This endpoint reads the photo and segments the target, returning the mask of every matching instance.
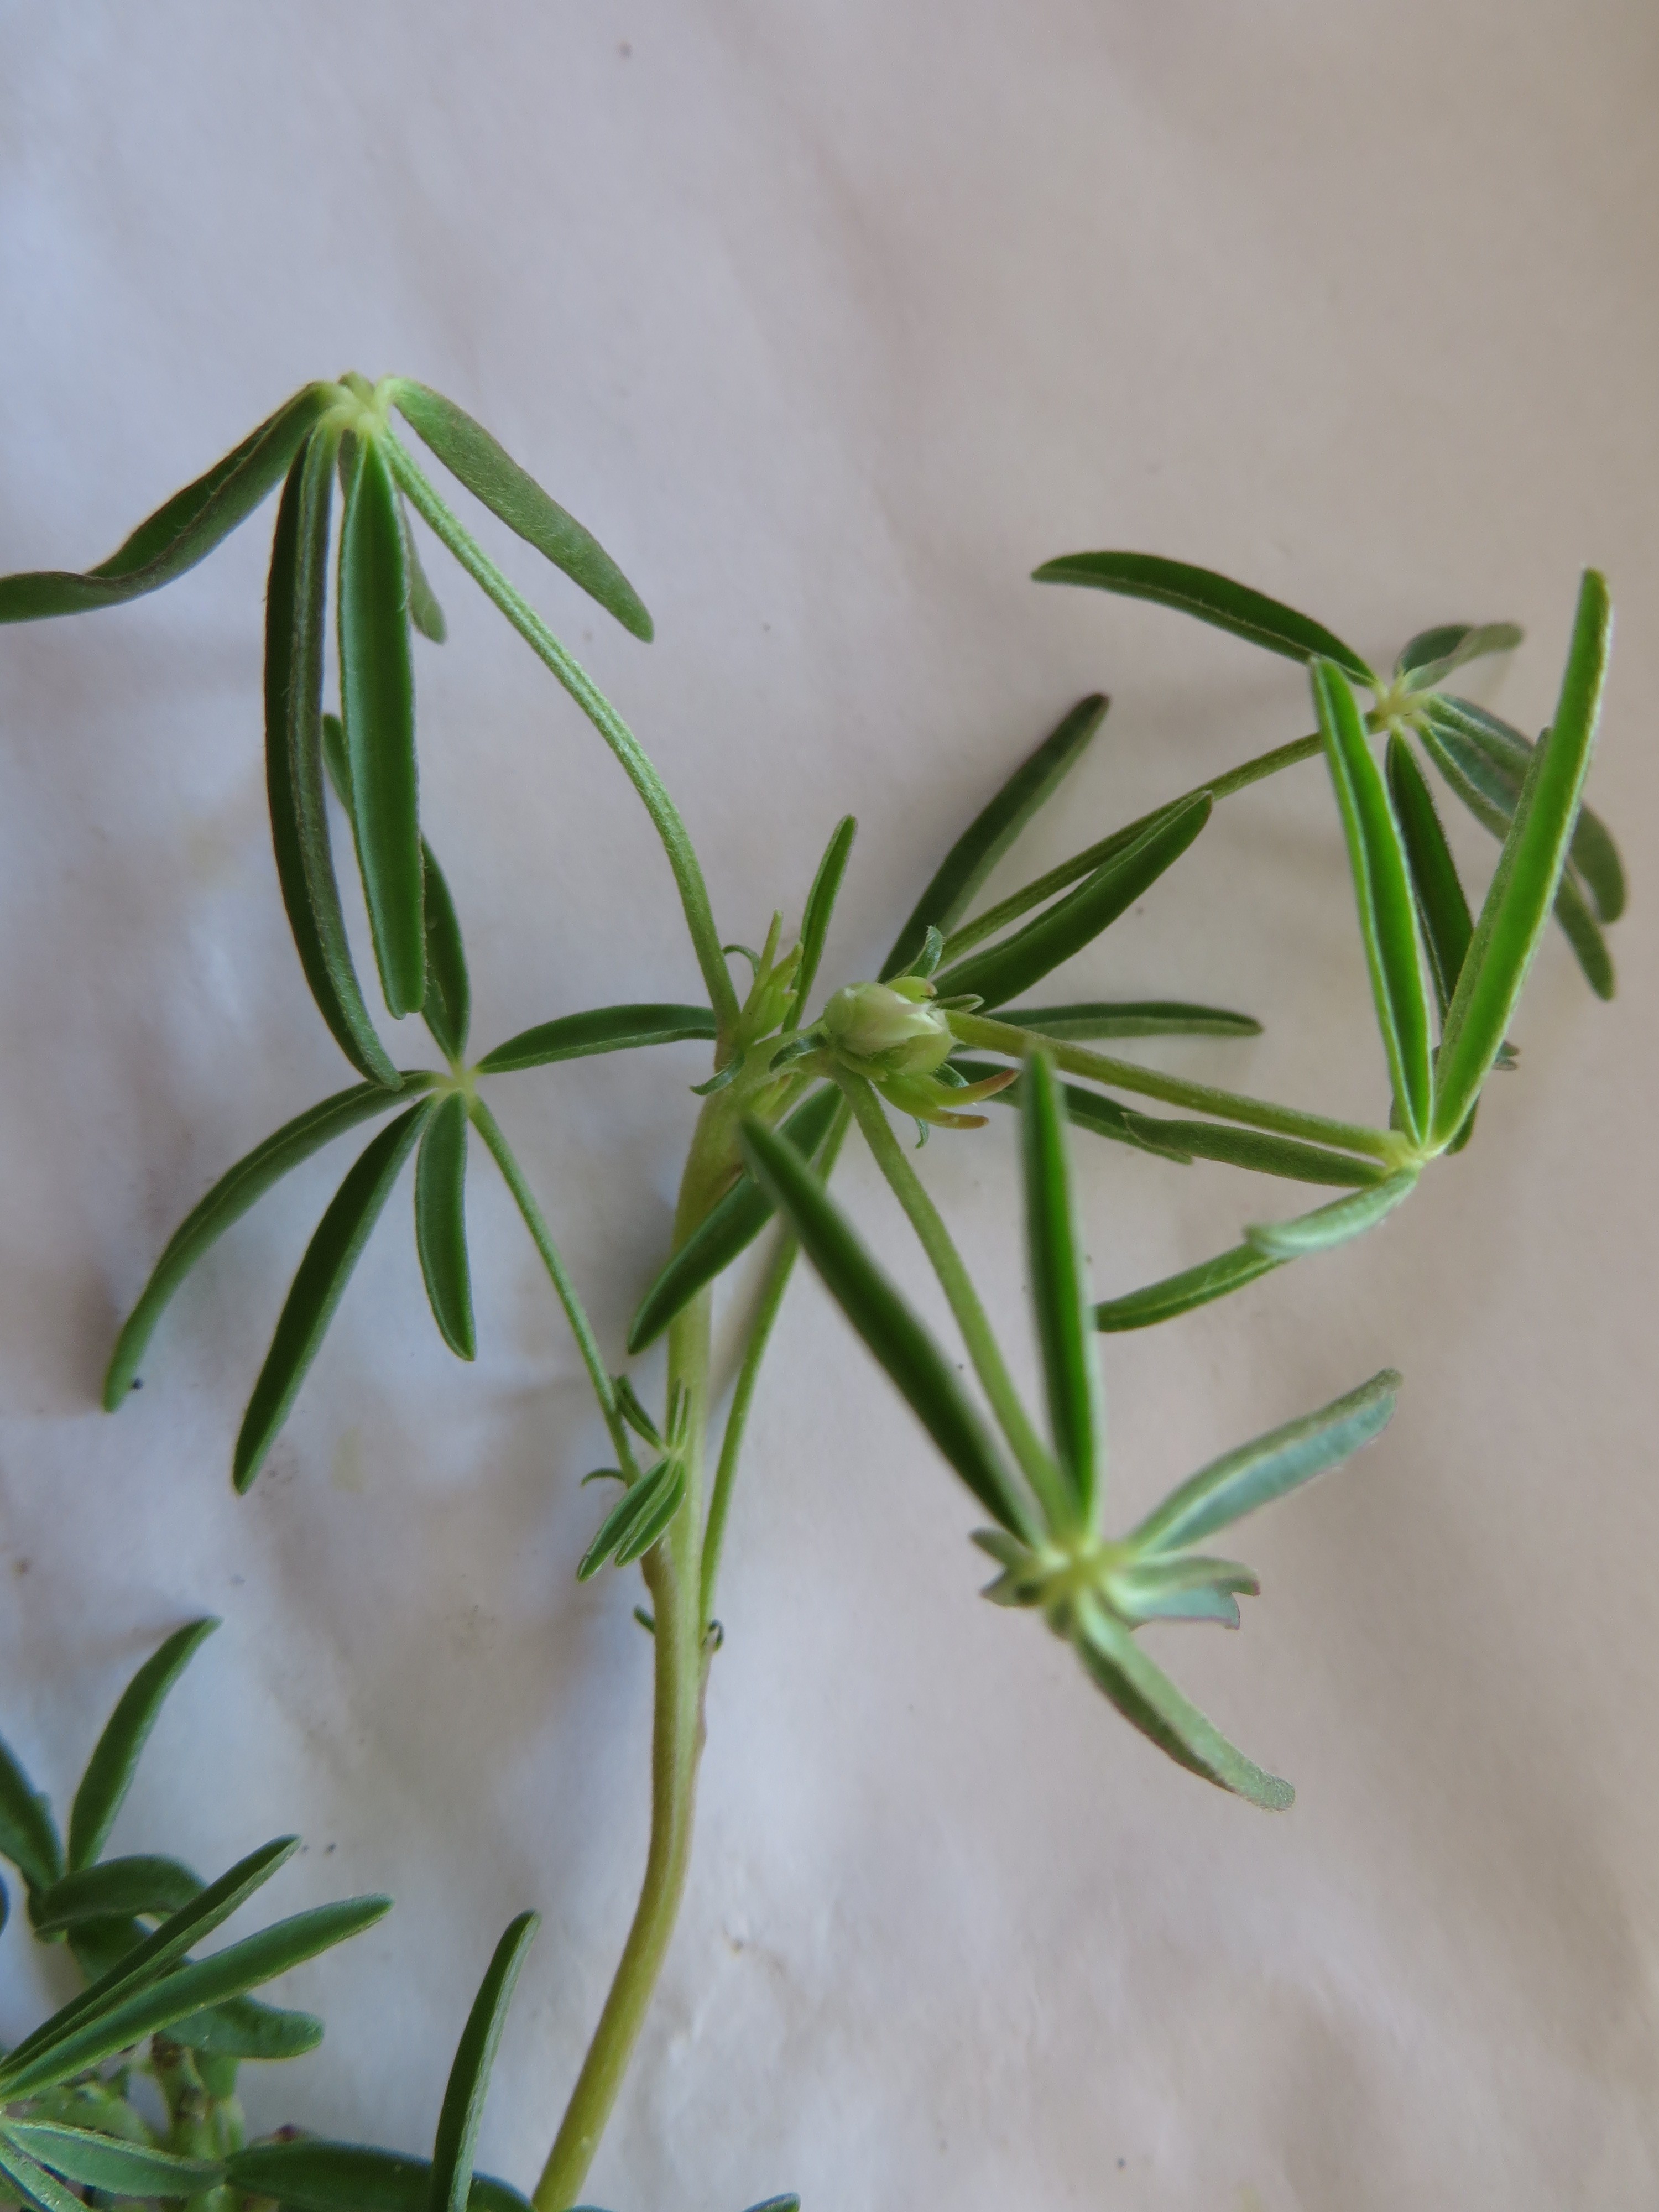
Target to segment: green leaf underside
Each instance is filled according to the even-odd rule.
[[[799,940],[800,952],[786,1028],[799,1027],[819,967],[829,928],[857,830],[856,818],[848,814],[837,824],[817,871],[805,907]]]
[[[1267,1810],[1285,1810],[1294,1799],[1291,1784],[1264,1771],[1229,1742],[1137,1645],[1131,1633],[1097,1607],[1086,1628],[1079,1631],[1076,1644],[1087,1671],[1127,1719],[1179,1763],[1194,1773]]]
[[[400,492],[398,503],[408,580],[410,618],[415,629],[434,644],[447,641],[447,620],[421,561],[413,523],[406,503]]]
[[[477,1063],[477,1073],[489,1074],[522,1070],[580,1056],[684,1041],[714,1041],[718,1034],[715,1017],[709,1008],[669,1003],[648,1003],[605,1007],[565,1016],[523,1031],[493,1049]]]
[[[284,485],[274,536],[267,595],[264,680],[267,793],[278,884],[302,969],[317,1006],[343,1052],[361,1073],[396,1091],[398,1077],[374,1030],[356,975],[339,898],[325,805],[321,716],[330,512],[338,434],[325,428],[296,456]]]
[[[303,1911],[222,1949],[207,1960],[185,1965],[112,2003],[71,2030],[53,2045],[15,2069],[10,2059],[0,2069],[0,2091],[10,2100],[65,2080],[145,2037],[290,1970],[372,1925],[390,1908],[390,1899],[368,1896]]]
[[[1439,1016],[1443,1024],[1473,933],[1473,919],[1431,795],[1408,746],[1396,731],[1388,738],[1386,769],[1391,799],[1403,842],[1429,960]]]
[[[5,2195],[15,2193],[20,2202],[38,2207],[40,2212],[82,2212],[82,2201],[30,2157],[20,2144],[9,2139],[9,2130],[0,2125],[0,2181],[11,2185]]]
[[[228,1171],[190,1213],[170,1240],[118,1338],[104,1385],[105,1409],[113,1412],[125,1403],[161,1315],[189,1273],[222,1234],[274,1184],[334,1138],[400,1103],[399,1095],[375,1083],[367,1083],[325,1099],[283,1126]],[[404,1095],[434,1080],[425,1071],[408,1071],[403,1075]]]
[[[1208,1035],[1241,1037],[1261,1034],[1261,1024],[1250,1016],[1221,1009],[1175,1001],[1085,1002],[1047,1008],[1004,1008],[1000,1018],[1038,1036],[1071,1042],[1188,1035]]]
[[[470,1361],[476,1357],[476,1340],[465,1215],[465,1183],[469,1123],[466,1097],[459,1091],[451,1092],[433,1108],[421,1139],[416,1163],[415,1206],[417,1250],[434,1318],[447,1345],[460,1358]]]
[[[49,1804],[43,1794],[36,1792],[9,1747],[0,1738],[0,1856],[15,1865],[31,1890],[46,1891],[54,1884],[63,1871],[63,1850]]]
[[[1361,931],[1399,1121],[1415,1143],[1423,1140],[1433,1113],[1433,1062],[1428,1003],[1419,951],[1415,905],[1406,856],[1381,774],[1370,750],[1364,722],[1345,675],[1327,660],[1315,660],[1310,670],[1313,696],[1349,854]]]
[[[1075,1127],[1181,1164],[1190,1164],[1191,1154],[1165,1145],[1150,1133],[1157,1127],[1152,1117],[1135,1115],[1112,1098],[1079,1085],[1066,1085],[1063,1091],[1068,1120]],[[954,1055],[951,1066],[973,1083],[1006,1071],[1000,1063]],[[993,1095],[996,1104],[1017,1109],[1023,1101],[1019,1079]]]
[[[129,1788],[141,1755],[165,1700],[196,1650],[220,1624],[208,1616],[188,1624],[171,1634],[137,1671],[119,1699],[93,1752],[74,1800],[69,1826],[67,1865],[72,1875],[89,1867],[99,1858]]]
[[[173,1915],[134,1949],[125,1953],[87,1988],[34,2030],[0,2061],[0,2093],[12,2073],[38,2055],[58,2047],[78,2024],[106,2013],[112,2004],[167,1973],[194,1944],[212,1932],[275,1874],[300,1847],[297,1837],[277,1838],[250,1854],[200,1893],[193,1903]]]
[[[472,2005],[449,2075],[434,2140],[428,2212],[467,2212],[476,2143],[489,2078],[512,1996],[526,1955],[540,1923],[538,1914],[530,1911],[514,1919],[501,1938]]]
[[[947,935],[963,916],[996,864],[1080,758],[1108,711],[1109,701],[1099,694],[1080,700],[1005,783],[953,845],[908,918],[879,973],[884,981],[904,972],[921,951],[930,926]]]
[[[1616,981],[1613,963],[1591,908],[1580,892],[1570,852],[1558,885],[1553,910],[1591,988],[1605,1000],[1613,997]],[[1444,726],[1429,716],[1417,726],[1421,742],[1450,789],[1478,822],[1502,843],[1508,836],[1518,793],[1506,794],[1501,805],[1493,804],[1486,795],[1487,785],[1475,783],[1465,774],[1457,752],[1447,744]]]
[[[1097,1328],[1105,1333],[1119,1333],[1151,1326],[1178,1316],[1239,1290],[1283,1263],[1281,1260],[1250,1244],[1243,1244],[1123,1297],[1097,1303],[1094,1310]]]
[[[73,2183],[117,2195],[135,2197],[186,2197],[214,2185],[224,2171],[220,2161],[187,2158],[90,2130],[53,2123],[14,2119],[3,2123],[3,2136],[38,2163]]]
[[[1585,571],[1557,708],[1549,732],[1537,747],[1447,1017],[1439,1058],[1434,1140],[1443,1145],[1455,1136],[1473,1106],[1500,1047],[1555,900],[1595,739],[1610,642],[1611,608],[1603,579],[1594,571]]]
[[[627,1344],[629,1353],[638,1353],[653,1343],[691,1298],[734,1261],[763,1230],[775,1211],[772,1199],[746,1170],[719,1200],[665,1265],[643,1297],[630,1324]],[[780,1134],[807,1160],[816,1157],[840,1110],[840,1094],[832,1084],[812,1092],[781,1124]]]
[[[433,2168],[429,2160],[367,2146],[313,2138],[257,2143],[234,2154],[227,2163],[228,2179],[239,2194],[275,2199],[291,2212],[430,2212]],[[469,2212],[528,2212],[528,2201],[504,2181],[474,2173],[468,2200]]]
[[[384,994],[394,1019],[421,1008],[425,996],[425,930],[406,562],[396,492],[382,443],[370,437],[360,442],[342,526],[339,591],[341,690],[358,859]]]
[[[1097,1504],[1097,1468],[1103,1444],[1103,1409],[1080,1234],[1073,1194],[1062,1107],[1052,1065],[1039,1051],[1028,1059],[1023,1078],[1022,1146],[1030,1285],[1054,1445],[1084,1525],[1091,1524]]]
[[[1534,751],[1533,741],[1490,711],[1455,695],[1441,695],[1425,703],[1424,712],[1461,768],[1507,820],[1517,800]],[[1611,924],[1621,917],[1627,896],[1623,864],[1612,835],[1600,817],[1581,804],[1571,842],[1569,866],[1578,874],[1601,923]]]
[[[578,1582],[588,1580],[611,1559],[619,1568],[644,1555],[665,1533],[684,1499],[686,1483],[683,1462],[665,1456],[633,1484],[607,1515],[577,1569]]]
[[[470,1026],[470,981],[459,919],[447,881],[428,842],[422,836],[423,908],[426,953],[426,989],[421,1012],[430,1033],[452,1065],[459,1065],[464,1057]],[[345,812],[354,824],[350,772],[343,726],[338,716],[325,714],[321,718],[323,750],[328,777]]]
[[[653,620],[622,570],[594,538],[506,453],[492,435],[454,403],[417,382],[398,380],[392,399],[428,447],[477,499],[610,612],[632,635],[647,642],[653,635]]]
[[[1166,1553],[1194,1545],[1322,1473],[1336,1468],[1380,1432],[1392,1417],[1401,1378],[1395,1370],[1383,1370],[1364,1384],[1320,1409],[1237,1448],[1195,1473],[1139,1524],[1126,1540],[1150,1553]]]
[[[1403,649],[1395,665],[1395,675],[1410,675],[1414,689],[1425,690],[1436,688],[1451,673],[1478,658],[1515,649],[1523,641],[1524,634],[1520,626],[1508,622],[1478,625],[1449,624],[1417,634]]]
[[[1250,1245],[1273,1260],[1290,1260],[1330,1248],[1370,1230],[1412,1194],[1419,1176],[1415,1167],[1398,1170],[1380,1182],[1303,1215],[1282,1221],[1249,1225],[1244,1233]]]
[[[234,1461],[234,1481],[240,1492],[250,1486],[288,1415],[361,1254],[432,1105],[425,1101],[406,1111],[372,1140],[347,1175],[315,1231],[295,1278],[239,1434]]]
[[[1109,860],[1075,889],[1009,938],[967,957],[933,980],[941,999],[970,994],[981,998],[987,1009],[994,1009],[1039,981],[1054,969],[1089,944],[1143,895],[1195,840],[1209,819],[1212,803],[1206,793],[1173,811],[1120,854]]]
[[[1209,569],[1156,556],[1124,551],[1103,551],[1068,555],[1047,562],[1034,572],[1034,581],[1086,586],[1158,604],[1190,615],[1273,652],[1304,662],[1315,657],[1327,657],[1358,681],[1374,684],[1375,675],[1360,656],[1322,625],[1270,598]]]
[[[316,384],[296,393],[214,467],[176,494],[136,529],[113,555],[88,572],[37,571],[0,579],[0,623],[30,621],[121,604],[170,583],[201,561],[254,509],[283,478],[295,454],[320,417],[339,396],[334,386]]]
[[[750,1115],[743,1125],[741,1145],[748,1167],[783,1212],[799,1242],[853,1325],[950,1463],[988,1512],[1005,1528],[1021,1534],[1026,1521],[995,1446],[931,1334],[861,1245],[819,1180],[786,1139]]]

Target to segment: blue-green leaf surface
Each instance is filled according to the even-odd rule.
[[[1333,1247],[1372,1228],[1410,1194],[1419,1180],[1419,1170],[1411,1168],[1396,1171],[1380,1182],[1303,1215],[1279,1222],[1249,1225],[1244,1232],[1250,1245],[1271,1261],[1287,1261]]]
[[[541,1922],[538,1914],[529,1911],[514,1918],[501,1936],[476,1996],[455,2054],[443,2101],[434,2144],[428,2212],[468,2212],[475,2148],[489,2079],[511,1999],[529,1948]]]
[[[173,1632],[138,1669],[118,1701],[94,1750],[75,1797],[69,1826],[67,1865],[72,1873],[89,1867],[98,1859],[128,1790],[142,1753],[166,1698],[194,1653],[220,1624],[211,1615],[191,1622]]]
[[[1089,1624],[1077,1633],[1077,1648],[1087,1671],[1123,1715],[1170,1756],[1200,1777],[1267,1810],[1283,1810],[1294,1801],[1291,1785],[1262,1770],[1234,1747],[1138,1646],[1132,1633],[1100,1608],[1093,1608]]]
[[[1278,1257],[1246,1243],[1121,1297],[1098,1302],[1095,1308],[1096,1327],[1103,1333],[1118,1333],[1151,1326],[1178,1316],[1239,1290],[1284,1262]]]
[[[432,1312],[445,1341],[458,1356],[470,1361],[476,1356],[476,1340],[465,1215],[465,1184],[469,1124],[466,1097],[458,1090],[435,1103],[428,1120],[417,1153],[415,1197],[417,1249]]]

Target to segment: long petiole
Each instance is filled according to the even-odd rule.
[[[1053,1522],[1064,1522],[1071,1510],[1054,1462],[1033,1425],[1014,1386],[966,1267],[942,1219],[889,1123],[881,1102],[866,1079],[842,1072],[836,1076],[874,1157],[915,1231],[942,1286],[975,1371],[1013,1452],[1046,1516]]]
[[[702,1623],[706,1632],[710,1626],[726,1522],[748,1416],[769,1339],[790,1280],[799,1247],[793,1237],[786,1236],[774,1256],[751,1327],[723,1435],[703,1540],[701,1587]],[[826,1180],[834,1167],[851,1115],[844,1103],[828,1132],[817,1170]]]
[[[611,747],[644,804],[662,842],[676,880],[693,945],[722,1036],[729,1036],[738,1022],[738,1005],[723,954],[702,871],[684,822],[654,767],[622,718],[586,672],[489,558],[440,497],[405,447],[387,430],[383,438],[397,482],[423,519],[559,681]]]
[[[1342,1121],[1166,1075],[1136,1064],[1044,1037],[1041,1042],[1060,1069],[1092,1080],[1263,1131],[1300,1138],[1373,1158],[1396,1168],[1413,1156],[1405,1140],[1392,1132]],[[953,1034],[963,1042],[1021,1060],[1032,1048],[1032,1035],[1017,1026],[978,1015],[952,1012],[949,1017]]]
[[[1322,742],[1316,732],[1272,750],[1217,777],[1129,823],[1040,877],[960,927],[947,939],[942,957],[948,963],[1055,894],[1083,878],[1194,798],[1208,795],[1215,800],[1230,796],[1263,779],[1319,753]]]
[[[612,1379],[605,1366],[592,1328],[538,1205],[489,1108],[474,1094],[469,1103],[470,1117],[500,1168],[525,1220],[574,1337],[622,1468],[632,1480],[638,1472],[626,1425],[623,1420]]]

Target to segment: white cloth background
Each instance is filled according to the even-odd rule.
[[[1553,934],[1469,1152],[1376,1236],[1146,1336],[1106,1341],[1118,1501],[1125,1520],[1212,1454],[1388,1364],[1406,1371],[1388,1437],[1349,1472],[1250,1526],[1266,1592],[1238,1638],[1172,1631],[1154,1640],[1221,1723],[1301,1790],[1269,1818],[1163,1762],[1034,1623],[980,1603],[969,1505],[813,1284],[792,1292],[752,1431],[720,1611],[701,1832],[661,1998],[591,2185],[616,2212],[726,2212],[787,2185],[813,2211],[921,2204],[1229,2211],[1645,2208],[1659,2176],[1652,1419],[1657,16],[1645,0],[76,5],[0,9],[0,570],[97,556],[307,377],[420,375],[471,407],[616,551],[654,611],[645,650],[500,532],[509,570],[589,659],[680,796],[726,933],[793,917],[834,820],[862,823],[830,966],[866,973],[944,846],[1007,769],[1085,690],[1115,696],[1092,756],[1021,861],[1039,866],[1310,720],[1300,673],[1157,610],[1024,580],[1045,557],[1129,544],[1187,556],[1307,606],[1375,656],[1433,620],[1516,617],[1530,642],[1485,695],[1534,729],[1548,713],[1581,565],[1607,568],[1622,614],[1594,797],[1623,836],[1635,892],[1615,936],[1622,988],[1596,1006]],[[309,1850],[270,1907],[385,1887],[398,1909],[372,1934],[287,1985],[328,2014],[322,2051],[287,2069],[252,2070],[254,2123],[428,2141],[447,2056],[490,1943],[513,1911],[545,1924],[502,2051],[483,2160],[532,2181],[632,1907],[645,1822],[647,1653],[634,1590],[572,1571],[591,1529],[600,1432],[531,1250],[490,1168],[471,1195],[481,1343],[476,1370],[442,1351],[424,1310],[403,1194],[388,1212],[270,1468],[245,1503],[228,1486],[239,1411],[342,1146],[266,1200],[191,1283],[117,1419],[94,1408],[113,1328],[168,1232],[208,1182],[279,1121],[349,1079],[314,1015],[283,926],[264,818],[258,666],[270,509],[186,582],[126,610],[0,634],[0,1724],[61,1805],[120,1682],[167,1628],[210,1608],[224,1624],[170,1706],[117,1841],[214,1869],[287,1826]],[[593,733],[435,549],[451,641],[420,649],[427,820],[469,932],[480,1047],[554,1012],[697,990],[670,883],[640,809]],[[1142,1048],[1173,1068],[1334,1110],[1380,1112],[1383,1073],[1324,771],[1316,763],[1218,811],[1200,847],[1055,992],[1184,994],[1266,1020],[1252,1044]],[[617,1356],[662,1242],[698,1062],[687,1048],[507,1079],[498,1105]],[[1103,1294],[1234,1242],[1302,1194],[1202,1167],[1085,1154],[1095,1277]],[[1010,1116],[922,1161],[1029,1380]],[[930,1313],[939,1304],[867,1163],[850,1146],[848,1204]],[[54,1990],[21,1926],[0,1938],[0,2039]]]

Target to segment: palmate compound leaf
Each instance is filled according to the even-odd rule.
[[[414,692],[406,555],[397,495],[382,441],[371,435],[361,440],[349,480],[342,530],[339,586],[341,692],[358,859],[384,995],[394,1019],[422,1009],[426,990],[422,858],[419,825]]]
[[[1073,1200],[1061,1097],[1050,1060],[1038,1049],[1027,1059],[1023,1076],[1022,1146],[1030,1275],[1054,1447],[1075,1502],[1079,1526],[1092,1526],[1097,1513],[1104,1443],[1104,1409],[1079,1225]]]
[[[295,457],[284,485],[274,536],[267,594],[264,684],[267,795],[278,881],[298,955],[315,1003],[342,1050],[362,1073],[396,1091],[399,1080],[370,1019],[352,958],[334,866],[325,799],[322,712],[330,510],[340,437],[331,425],[319,431]]]
[[[391,399],[444,465],[491,512],[581,587],[635,636],[648,642],[654,633],[651,617],[623,571],[590,532],[544,491],[482,425],[452,401],[420,383],[399,378],[391,386]]]
[[[1328,659],[1356,681],[1374,684],[1374,674],[1361,657],[1322,624],[1278,601],[1209,569],[1156,556],[1127,551],[1100,551],[1069,555],[1048,562],[1034,572],[1035,581],[1091,586],[1171,607],[1270,650],[1304,663],[1317,656]]]
[[[177,1629],[140,1667],[119,1699],[94,1748],[76,1792],[69,1825],[68,1866],[71,1875],[90,1867],[99,1858],[129,1788],[143,1749],[166,1699],[197,1649],[221,1625],[216,1617],[204,1617]]]
[[[365,2145],[304,2137],[291,2140],[256,2142],[233,2154],[227,2163],[227,2179],[240,2196],[273,2199],[289,2212],[426,2212],[431,2197],[433,2168],[429,2160]],[[469,2212],[528,2212],[528,2200],[504,2181],[474,2172],[467,2201]]]
[[[846,1316],[962,1480],[1004,1528],[1023,1536],[1030,1531],[1030,1514],[993,1438],[958,1383],[954,1370],[920,1319],[867,1253],[810,1166],[783,1134],[750,1115],[742,1125],[740,1146],[750,1170],[776,1206]]]
[[[1329,660],[1316,659],[1310,670],[1314,702],[1346,842],[1376,1016],[1385,1049],[1399,1124],[1416,1144],[1425,1137],[1433,1114],[1433,1082],[1430,1019],[1419,947],[1415,904],[1405,853],[1381,774],[1370,750],[1364,725],[1345,673]]]
[[[1583,575],[1569,652],[1553,724],[1535,752],[1446,1018],[1437,1064],[1433,1141],[1446,1146],[1459,1133],[1501,1047],[1556,898],[1593,750],[1611,641],[1612,610],[1604,580],[1591,569]]]
[[[727,1267],[761,1233],[775,1212],[773,1199],[746,1170],[668,1260],[641,1299],[629,1328],[628,1350],[636,1354],[656,1340],[695,1295]],[[832,1084],[814,1091],[781,1123],[780,1135],[807,1160],[817,1158],[842,1109],[841,1095]]]
[[[238,1436],[233,1466],[234,1486],[244,1492],[254,1480],[289,1412],[352,1273],[405,1160],[420,1135],[434,1102],[426,1100],[408,1109],[370,1142],[348,1174],[319,1224],[295,1278]]]
[[[112,1413],[125,1403],[161,1316],[186,1276],[219,1237],[281,1178],[337,1136],[387,1111],[431,1084],[434,1079],[426,1071],[405,1071],[401,1095],[371,1081],[333,1095],[284,1125],[224,1174],[185,1218],[169,1242],[117,1341],[104,1386],[103,1406]]]
[[[1106,861],[1079,885],[1006,939],[969,954],[933,979],[942,1000],[969,994],[993,1010],[1028,989],[1091,942],[1121,915],[1188,849],[1206,825],[1213,803],[1206,793],[1168,811],[1133,842]]]
[[[952,846],[908,916],[879,973],[884,982],[906,972],[921,951],[930,927],[949,936],[996,864],[1079,760],[1108,712],[1109,700],[1097,693],[1082,699],[1001,787]]]
[[[295,454],[324,415],[342,397],[338,386],[317,382],[302,388],[213,467],[170,498],[134,531],[113,555],[87,573],[46,571],[0,577],[0,623],[29,621],[118,605],[165,586],[195,566],[244,520],[283,477]]]
[[[1397,1371],[1384,1369],[1364,1384],[1319,1409],[1252,1440],[1208,1464],[1176,1488],[1133,1530],[1127,1540],[1146,1553],[1168,1553],[1194,1544],[1314,1478],[1339,1466],[1382,1431],[1393,1415],[1401,1380]]]
[[[467,2212],[471,2188],[475,2150],[491,2071],[517,1980],[540,1923],[539,1915],[529,1911],[513,1920],[500,1939],[476,1996],[453,2061],[436,2132],[427,2212]]]

